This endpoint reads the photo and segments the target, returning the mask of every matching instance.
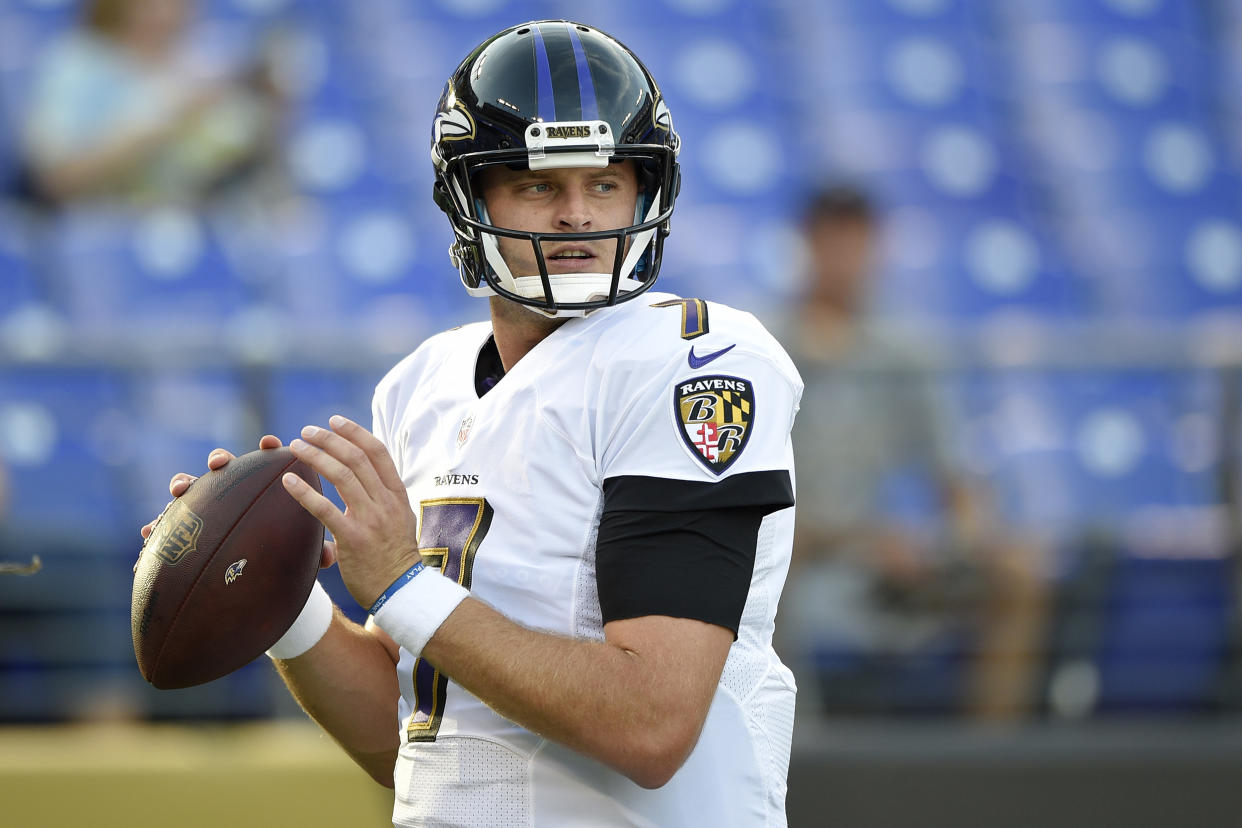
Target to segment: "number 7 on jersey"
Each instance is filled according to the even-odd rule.
[[[422,501],[419,508],[419,536],[420,554],[427,565],[439,568],[443,575],[456,581],[467,589],[471,587],[471,577],[476,551],[490,527],[493,512],[491,507],[483,498],[445,498]],[[420,742],[435,741],[443,716],[448,679],[423,658],[418,658],[413,667],[414,710],[407,728],[407,741]]]

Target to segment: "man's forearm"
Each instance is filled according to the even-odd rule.
[[[399,744],[397,714],[399,693],[394,662],[388,650],[376,636],[350,620],[336,608],[332,624],[321,640],[305,654],[289,660],[274,660],[276,668],[299,704],[351,757],[379,783],[388,787],[393,787],[393,769]]]
[[[726,629],[683,619],[634,619],[620,641],[591,641],[572,639],[524,628],[479,601],[466,600],[454,612],[426,646],[422,655],[461,685],[494,708],[500,714],[537,733],[609,765],[647,788],[662,785],[682,764],[696,742],[732,636]],[[717,638],[717,647],[692,648],[674,656],[663,646],[647,646],[666,637],[646,632],[671,623],[688,643],[700,634]]]

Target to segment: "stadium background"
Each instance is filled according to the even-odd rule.
[[[874,191],[885,209],[885,254],[876,310],[924,338],[963,407],[970,463],[995,494],[1008,524],[1049,540],[1058,595],[1035,723],[983,733],[955,719],[948,701],[960,658],[910,665],[910,716],[865,722],[800,720],[790,791],[791,824],[1236,825],[1242,810],[1232,777],[1242,770],[1236,604],[1242,426],[1242,4],[1234,0],[577,0],[202,0],[195,34],[200,48],[228,53],[278,32],[295,97],[284,157],[294,188],[275,234],[260,235],[243,215],[167,207],[134,213],[89,206],[40,217],[15,197],[0,199],[0,453],[12,477],[9,529],[44,560],[38,576],[0,580],[0,774],[0,789],[23,825],[65,824],[54,801],[66,768],[82,781],[96,821],[153,786],[178,793],[205,825],[219,822],[213,779],[255,810],[266,800],[302,801],[327,825],[335,804],[377,801],[321,738],[305,741],[284,723],[298,714],[265,663],[193,691],[156,692],[134,670],[129,632],[129,578],[140,526],[163,507],[170,474],[200,468],[210,447],[248,448],[266,430],[285,437],[338,411],[366,420],[373,382],[428,332],[480,316],[447,263],[448,226],[430,200],[429,116],[455,62],[485,35],[523,19],[565,16],[596,24],[636,50],[662,82],[683,141],[684,184],[661,278],[668,290],[723,299],[777,319],[797,294],[800,266],[794,219],[802,197],[821,181],[851,180]],[[69,0],[0,0],[0,180],[17,170],[16,128],[37,60],[77,10]],[[917,521],[924,505],[915,493],[893,501]],[[195,726],[133,734],[129,721]],[[240,781],[272,778],[282,797]],[[324,578],[342,606],[353,605],[329,572]]]

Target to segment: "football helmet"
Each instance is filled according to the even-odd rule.
[[[636,297],[655,283],[680,182],[677,157],[680,143],[668,109],[651,74],[628,48],[594,27],[563,20],[543,20],[510,27],[481,43],[460,65],[445,85],[434,123],[431,150],[435,171],[435,202],[448,216],[455,236],[449,254],[469,294],[479,296],[496,294],[553,316],[577,316]],[[632,225],[619,229],[577,233],[525,232],[493,225],[478,186],[477,173],[493,164],[533,170],[575,167],[602,167],[631,158],[638,172],[640,190]],[[618,242],[610,273],[549,274],[544,243],[610,240]],[[499,238],[523,239],[532,246],[540,274],[514,276],[500,254]]]

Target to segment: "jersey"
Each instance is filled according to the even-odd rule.
[[[474,382],[478,357],[491,338],[490,323],[468,325],[431,337],[378,384],[374,400],[374,431],[390,451],[419,520],[419,543],[424,559],[512,620],[531,628],[583,639],[605,638],[594,557],[606,481],[635,476],[717,484],[735,475],[780,470],[794,477],[790,433],[803,385],[783,349],[751,315],[714,303],[656,294],[567,321],[529,352],[481,397]],[[644,790],[621,774],[504,719],[426,662],[403,650],[397,668],[401,694],[398,717],[401,746],[395,770],[395,826],[784,826],[784,799],[793,724],[795,681],[771,647],[774,617],[791,555],[794,510],[791,505],[762,517],[745,607],[700,739],[684,766],[661,789]]]

